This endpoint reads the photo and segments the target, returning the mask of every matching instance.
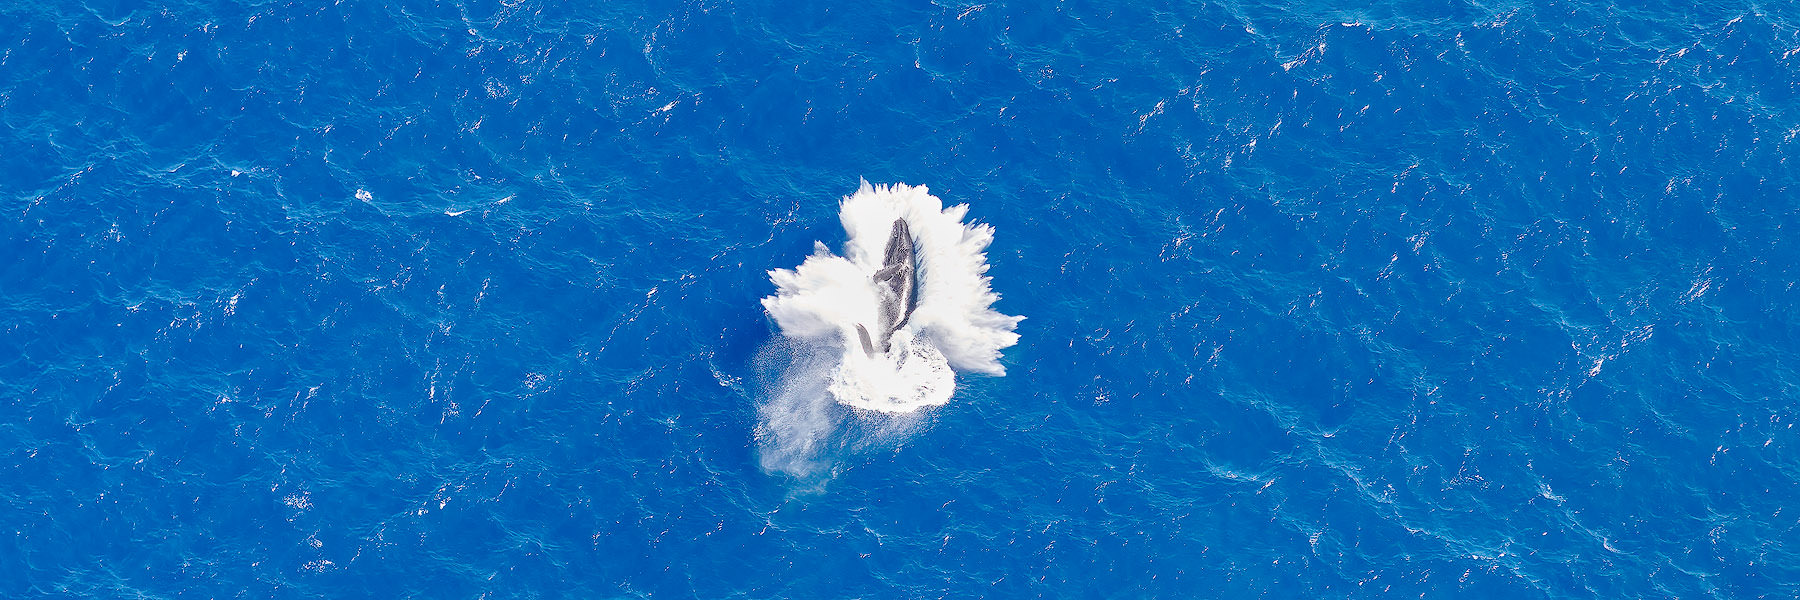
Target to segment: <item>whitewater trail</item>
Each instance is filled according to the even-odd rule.
[[[991,225],[964,222],[969,206],[962,204],[947,207],[924,186],[872,185],[865,181],[856,193],[842,200],[839,217],[848,237],[839,255],[821,243],[797,268],[769,271],[777,292],[760,301],[779,328],[786,363],[769,367],[777,372],[761,410],[766,462],[814,455],[835,429],[832,404],[858,409],[866,427],[874,421],[910,422],[906,415],[948,402],[954,396],[956,371],[1002,376],[1001,351],[1017,342],[1016,324],[1024,317],[1005,315],[991,307],[998,297],[991,289],[985,253],[995,234]],[[881,270],[888,238],[897,218],[909,224],[916,261],[916,304],[910,318],[892,334],[890,351],[869,353],[856,341],[858,324],[875,332],[882,297],[874,276]]]

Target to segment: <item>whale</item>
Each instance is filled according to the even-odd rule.
[[[916,271],[914,241],[907,222],[903,217],[894,221],[885,250],[881,268],[871,278],[876,287],[879,303],[874,335],[861,323],[855,324],[861,344],[866,353],[872,356],[878,353],[884,354],[890,351],[892,334],[906,325],[915,307],[916,295]]]

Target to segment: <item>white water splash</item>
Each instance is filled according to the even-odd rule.
[[[999,351],[1016,343],[1015,326],[1023,317],[1003,315],[990,307],[999,297],[990,289],[985,252],[995,232],[990,225],[963,223],[968,205],[946,207],[923,186],[873,186],[865,181],[857,192],[843,201],[839,216],[848,235],[843,257],[831,253],[821,242],[799,268],[770,271],[777,293],[761,301],[786,338],[831,343],[839,348],[841,357],[828,389],[839,402],[862,409],[900,414],[947,403],[954,390],[953,369],[1004,376]],[[917,305],[906,325],[892,335],[892,351],[870,355],[854,342],[858,323],[874,331],[879,302],[873,275],[881,268],[891,226],[898,219],[906,219],[914,238],[917,267]]]
[[[761,429],[765,468],[803,474],[818,466],[809,463],[828,447],[861,445],[911,429],[919,420],[908,415],[949,402],[955,390],[955,370],[1002,376],[1001,350],[1017,343],[1016,325],[1024,317],[1004,315],[991,308],[998,296],[991,290],[985,252],[995,233],[990,225],[965,223],[968,205],[945,206],[923,186],[876,186],[864,181],[856,193],[842,201],[839,217],[848,236],[840,256],[820,242],[799,267],[769,271],[777,292],[761,301],[784,337],[777,346],[787,361],[762,367],[776,374],[765,388]],[[906,219],[912,234],[916,261],[916,307],[903,327],[892,334],[890,351],[868,354],[858,342],[857,325],[877,332],[880,293],[873,275],[882,268],[886,247],[895,219]],[[846,420],[868,438],[860,442],[832,440]]]

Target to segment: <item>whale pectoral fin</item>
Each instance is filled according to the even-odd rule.
[[[866,353],[871,356],[875,353],[872,341],[868,331],[862,324],[858,323],[856,327],[860,340],[862,346]]]
[[[872,279],[877,282],[885,282],[893,279],[901,275],[901,271],[905,265],[896,264],[890,265],[881,269],[874,274]]]

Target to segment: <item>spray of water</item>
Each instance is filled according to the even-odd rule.
[[[945,206],[923,186],[875,186],[864,181],[856,193],[842,200],[839,217],[848,237],[840,254],[834,254],[821,242],[799,267],[769,271],[777,292],[761,301],[783,336],[765,355],[763,368],[776,373],[765,386],[759,431],[765,468],[803,474],[820,466],[812,462],[831,448],[846,448],[868,442],[840,439],[847,430],[875,437],[890,436],[917,426],[919,410],[948,403],[954,393],[956,371],[1004,376],[1000,351],[1017,343],[1016,324],[1024,317],[1004,315],[991,307],[998,298],[990,286],[985,252],[995,234],[992,226],[964,222],[968,205]],[[908,223],[916,262],[916,304],[910,316],[892,335],[885,351],[868,352],[859,341],[858,327],[877,333],[883,292],[876,281],[896,219]]]

